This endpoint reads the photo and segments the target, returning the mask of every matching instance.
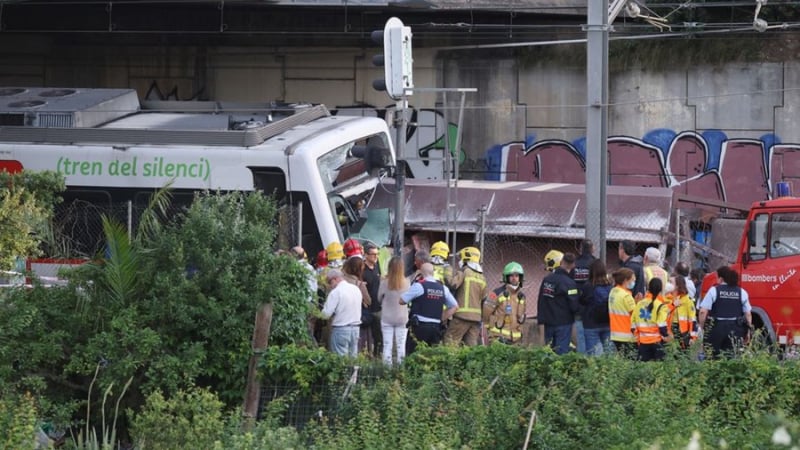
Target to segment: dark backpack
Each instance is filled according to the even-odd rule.
[[[594,321],[601,324],[609,324],[609,297],[612,286],[610,285],[599,285],[594,287],[590,303],[587,308],[587,315],[591,316]]]

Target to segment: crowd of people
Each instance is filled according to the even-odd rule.
[[[456,267],[449,266],[450,249],[445,241],[434,242],[429,251],[419,249],[414,256],[414,272],[408,277],[403,259],[398,256],[384,258],[386,273],[382,273],[380,261],[381,250],[370,244],[363,245],[354,239],[349,239],[343,244],[334,241],[316,256],[316,267],[312,267],[303,249],[297,246],[289,251],[307,269],[309,289],[316,313],[309,319],[309,332],[316,342],[341,355],[355,356],[362,353],[381,359],[387,364],[400,363],[420,345],[485,345],[496,341],[511,345],[537,343],[550,346],[557,355],[574,351],[594,356],[617,353],[643,361],[664,359],[666,346],[674,341],[677,349],[688,350],[704,337],[714,357],[725,354],[747,339],[752,331],[752,315],[747,292],[738,285],[738,274],[727,266],[717,269],[719,282],[701,299],[697,296],[705,272],[690,269],[686,263],[679,261],[671,272],[664,266],[659,248],[649,247],[639,257],[635,243],[623,240],[618,246],[619,268],[609,273],[606,263],[594,256],[595,248],[590,239],[580,242],[580,254],[550,250],[543,259],[546,273],[539,287],[535,317],[528,317],[523,286],[525,271],[520,263],[511,260],[503,267],[501,284],[494,288],[488,285],[481,263],[481,251],[472,245],[458,251]],[[528,332],[539,335],[538,339],[529,339]]]

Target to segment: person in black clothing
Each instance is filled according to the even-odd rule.
[[[571,276],[575,281],[580,291],[580,300],[581,306],[578,312],[575,316],[575,321],[572,333],[576,348],[579,353],[586,354],[588,349],[585,342],[584,323],[583,319],[585,310],[584,304],[592,297],[592,289],[588,289],[589,285],[590,266],[595,259],[593,254],[594,250],[594,243],[589,239],[585,239],[581,242],[580,249],[581,253],[575,262],[575,266],[570,273]]]
[[[636,246],[632,241],[624,240],[620,242],[618,250],[621,263],[621,267],[632,269],[636,277],[635,285],[632,294],[637,301],[643,298],[645,294],[645,280],[643,268],[643,258],[640,256],[635,254],[636,250]]]
[[[595,259],[590,266],[590,278],[583,288],[581,297],[583,322],[586,345],[586,354],[598,356],[610,350],[609,296],[613,285],[607,273],[605,264],[600,259]]]
[[[575,262],[575,266],[570,274],[580,288],[589,281],[589,277],[590,267],[593,261],[597,258],[593,255],[594,249],[594,244],[590,239],[581,240],[581,253]]]
[[[540,287],[538,299],[538,322],[544,324],[545,344],[550,345],[558,355],[570,352],[570,338],[575,315],[579,307],[579,290],[574,280],[570,277],[570,273],[574,267],[576,259],[574,253],[566,253],[561,260],[560,266],[554,269],[553,273],[544,278]]]
[[[717,269],[717,275],[721,283],[710,288],[700,305],[700,311],[698,321],[699,329],[704,330],[705,322],[709,316],[714,320],[707,338],[713,349],[713,357],[717,357],[724,352],[731,353],[735,345],[740,344],[753,329],[751,307],[747,291],[739,286],[739,277],[737,272],[727,266],[723,266]]]
[[[372,317],[372,321],[368,326],[370,332],[373,338],[373,356],[380,357],[382,353],[381,311],[382,307],[378,294],[382,274],[378,262],[379,249],[371,243],[367,243],[364,247],[364,266],[362,278],[365,282],[372,301],[368,310]]]

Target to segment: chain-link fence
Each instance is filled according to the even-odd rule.
[[[105,239],[103,227],[103,216],[122,224],[128,232],[129,237],[135,236],[139,225],[140,218],[148,205],[131,201],[119,202],[95,202],[80,198],[66,200],[55,207],[53,219],[50,226],[43,236],[42,248],[44,256],[50,258],[93,258],[104,253]],[[314,230],[303,230],[300,226],[300,210],[295,206],[283,205],[278,208],[276,244],[278,248],[289,248],[296,244],[301,233],[314,233]],[[161,221],[165,223],[173,219],[188,208],[191,197],[170,203]]]
[[[377,363],[366,367],[352,366],[347,368],[345,373],[337,374],[328,374],[329,378],[343,381],[303,386],[296,384],[272,384],[269,379],[264,381],[260,390],[258,420],[263,420],[267,415],[276,416],[281,424],[285,426],[290,426],[300,429],[313,420],[332,419],[348,412],[350,396],[358,389],[372,386],[382,377],[388,369]],[[328,423],[335,426],[335,420],[329,420]]]
[[[441,240],[449,242],[452,254],[467,246],[476,246],[482,251],[482,265],[489,287],[493,289],[502,286],[502,272],[505,265],[512,261],[518,262],[525,269],[523,291],[527,298],[526,313],[529,318],[537,316],[536,301],[541,281],[548,273],[545,268],[544,257],[551,249],[580,255],[581,240],[585,239],[588,222],[582,186],[533,183],[494,183],[501,188],[495,190],[489,182],[462,183],[459,188],[458,199],[449,214],[436,207],[439,200],[427,200],[437,196],[431,185],[409,185],[411,204],[408,208],[406,228],[416,249],[429,249],[432,243]],[[595,256],[604,255],[608,273],[612,272],[621,266],[618,249],[621,240],[631,240],[636,246],[636,255],[642,256],[647,247],[657,247],[663,256],[662,264],[669,270],[680,260],[693,268],[712,269],[733,257],[736,251],[715,250],[708,238],[708,225],[698,210],[675,208],[670,190],[657,189],[617,187],[609,190],[603,233],[605,245],[602,250],[596,241]],[[741,222],[735,222],[730,233],[720,233],[720,238],[736,244],[739,238],[732,235],[741,232]],[[600,217],[593,217],[598,224]],[[452,231],[457,230],[455,240]]]

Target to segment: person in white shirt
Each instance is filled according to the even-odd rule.
[[[330,269],[325,276],[330,290],[322,310],[322,317],[327,319],[332,317],[331,322],[332,329],[330,341],[330,350],[340,355],[357,356],[358,351],[359,331],[361,320],[361,312],[362,294],[358,287],[345,281],[343,273],[338,269]]]

